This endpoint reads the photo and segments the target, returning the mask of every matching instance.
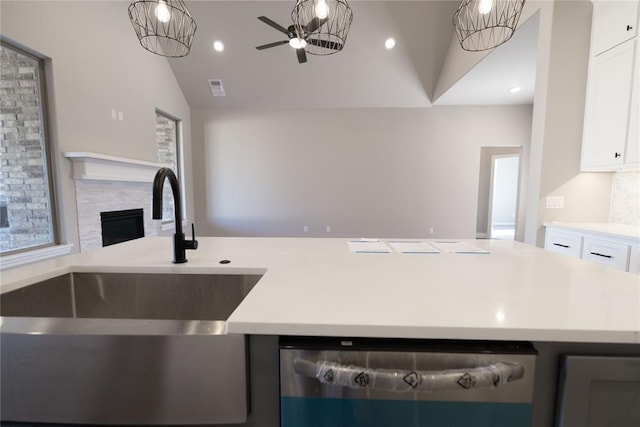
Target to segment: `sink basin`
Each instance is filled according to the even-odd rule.
[[[132,319],[200,320],[221,321],[226,320],[262,276],[256,275],[209,275],[118,273],[70,273],[22,288],[2,295],[0,299],[0,312],[3,316],[69,318]]]
[[[225,321],[260,279],[260,275],[147,274],[141,273],[72,273],[52,278],[5,294],[0,297],[1,326],[0,343],[2,421],[62,423],[67,424],[126,424],[135,425],[243,423],[249,411],[247,359],[248,355],[247,336],[225,333]]]

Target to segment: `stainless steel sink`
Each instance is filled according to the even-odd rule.
[[[71,273],[0,295],[1,331],[1,404],[3,421],[39,422],[74,424],[130,424],[135,425],[240,423],[246,421],[249,408],[247,358],[249,354],[245,335],[225,334],[225,321],[259,280],[261,275],[202,275],[180,274]]]

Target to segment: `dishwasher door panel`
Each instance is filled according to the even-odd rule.
[[[528,351],[523,353],[463,352],[443,352],[440,346],[437,352],[427,350],[428,346],[418,351],[335,349],[308,349],[289,346],[280,350],[281,376],[281,427],[423,427],[427,426],[526,427],[530,424],[536,352]]]

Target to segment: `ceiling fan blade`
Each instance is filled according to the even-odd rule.
[[[270,19],[264,16],[259,16],[258,19],[266,24],[279,31],[287,35],[289,35],[288,30]]]
[[[334,50],[338,50],[342,49],[343,45],[341,43],[328,41],[324,40],[311,39],[307,39],[307,43],[317,46],[325,48]]]
[[[262,45],[256,47],[257,50],[262,50],[282,45],[287,44],[290,42],[286,40],[282,41],[280,41],[266,44]]]
[[[322,19],[315,17],[317,18],[314,18],[306,25],[303,28],[306,34],[309,34],[314,32],[324,25],[328,20],[328,18],[324,18]]]
[[[296,50],[298,61],[300,64],[308,62],[307,61],[306,53],[304,49],[300,48],[301,49],[296,49]]]

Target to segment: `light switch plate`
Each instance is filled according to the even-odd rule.
[[[564,197],[562,196],[550,196],[546,197],[546,208],[549,209],[563,209],[564,207]]]

